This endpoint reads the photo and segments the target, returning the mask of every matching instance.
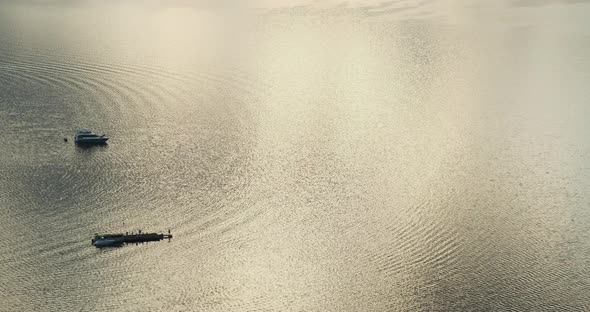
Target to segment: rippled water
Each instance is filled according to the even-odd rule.
[[[590,4],[586,1],[406,1],[296,2],[289,5],[264,2],[240,3],[196,1],[149,2],[0,1],[0,136],[0,311],[590,311],[590,181]],[[170,241],[100,250],[90,245],[92,233],[139,230],[172,231],[176,238]],[[75,148],[71,139],[76,128],[90,128],[111,137],[107,147]]]

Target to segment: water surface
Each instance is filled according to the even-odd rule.
[[[0,1],[0,250],[0,311],[590,311],[590,116],[590,4],[585,1],[415,1],[294,2],[289,5],[260,1],[241,4],[197,2]],[[94,232],[122,232],[140,229],[173,232],[173,241],[99,250],[89,244]],[[111,138],[107,147],[75,148],[71,139],[76,128],[90,128]]]

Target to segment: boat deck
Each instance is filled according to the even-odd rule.
[[[112,234],[96,234],[91,241],[93,246],[100,247],[120,246],[126,244],[140,243],[158,241],[165,239],[172,239],[173,235],[169,233],[167,234],[152,233]]]

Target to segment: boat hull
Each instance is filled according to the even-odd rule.
[[[75,140],[75,144],[82,145],[103,145],[107,143],[108,138],[98,138],[94,139],[77,139]]]
[[[172,239],[172,234],[144,233],[139,233],[135,234],[105,234],[101,235],[97,234],[95,236],[91,241],[94,246],[98,248],[107,247],[119,247],[125,244],[134,244],[152,242],[159,241],[165,239]]]
[[[101,239],[93,242],[93,245],[98,248],[111,247],[119,247],[123,245],[123,243],[121,240],[113,239]]]

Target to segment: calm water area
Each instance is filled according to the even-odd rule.
[[[351,1],[196,1],[0,0],[0,311],[590,311],[590,1],[546,0],[453,1],[449,0]],[[97,249],[89,243],[94,233],[138,231],[172,231],[173,240],[118,248]],[[82,127],[110,137],[108,146],[75,147],[73,134]]]

